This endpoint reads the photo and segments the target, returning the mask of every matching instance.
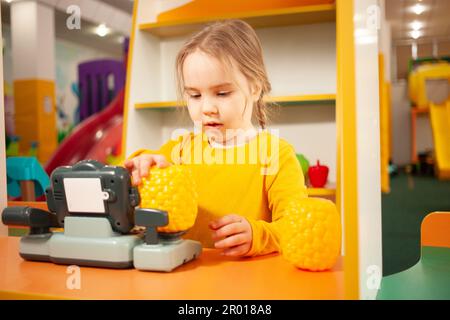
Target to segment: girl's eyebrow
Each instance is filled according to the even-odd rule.
[[[215,89],[223,87],[230,86],[233,84],[228,82],[227,83],[223,83],[211,86],[209,89]],[[199,91],[198,90],[197,88],[185,86],[185,90],[195,90]]]

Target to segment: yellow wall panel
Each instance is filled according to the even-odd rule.
[[[15,123],[16,129],[16,135],[20,137],[20,144],[19,152],[23,155],[27,155],[33,141],[38,142],[38,158],[40,162],[45,163],[53,153],[57,147],[57,134],[56,123],[55,100],[55,90],[54,81],[31,79],[29,80],[18,80],[14,82]]]

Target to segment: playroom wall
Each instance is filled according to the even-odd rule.
[[[411,161],[411,143],[410,139],[411,135],[410,130],[411,130],[410,119],[410,104],[408,99],[407,80],[400,80],[393,83],[391,87],[392,111],[392,128],[393,132],[392,137],[392,162],[398,165],[408,165]]]
[[[308,25],[261,29],[256,30],[262,44],[266,66],[272,86],[272,95],[277,96],[317,94],[336,94],[336,57],[335,48],[336,44],[334,23]],[[274,115],[268,129],[278,129],[281,137],[287,139],[293,146],[297,153],[303,153],[312,163],[318,159],[330,167],[330,182],[334,183],[336,179],[336,138],[335,109],[334,105],[322,105],[308,106],[283,106],[279,108],[279,113]],[[174,63],[177,52],[187,37],[178,37],[160,40],[159,51],[160,63],[156,65],[155,60],[147,62],[155,64],[154,68],[158,70],[161,81],[157,84],[158,88],[147,88],[147,92],[142,92],[143,98],[134,102],[151,101],[172,101],[177,100],[176,96]],[[160,133],[149,134],[150,140],[146,142],[148,148],[155,149],[170,138],[173,131],[178,128],[194,129],[188,118],[180,119],[178,110],[166,111],[140,110],[140,123],[144,117],[148,120],[146,127],[151,125],[151,121],[158,121],[158,125],[162,128]],[[149,56],[156,57],[156,53],[149,52]],[[152,48],[159,47],[156,40]],[[133,108],[132,104],[128,107]]]
[[[108,52],[80,45],[75,43],[60,39],[56,39],[55,44],[56,72],[56,88],[57,105],[69,118],[69,123],[73,123],[73,118],[75,110],[78,105],[78,99],[73,93],[71,88],[72,84],[78,82],[78,64],[91,60],[109,58],[121,61],[123,58],[121,55],[117,56]]]
[[[78,63],[96,59],[110,58],[118,60],[123,60],[122,56],[114,55],[109,52],[85,46],[62,39],[56,38],[55,42],[56,96],[56,107],[60,110],[60,114],[65,114],[67,118],[58,117],[57,122],[58,130],[65,130],[70,125],[74,123],[74,116],[78,103],[78,98],[72,90],[72,84],[78,82]],[[11,30],[9,25],[3,25],[4,53],[3,61],[4,65],[4,79],[6,88],[8,88],[8,100],[12,101],[12,89],[13,80],[12,65],[11,42]],[[14,124],[14,120],[13,106],[9,105],[6,109],[6,119],[8,127]]]

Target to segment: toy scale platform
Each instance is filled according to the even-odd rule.
[[[141,270],[169,272],[181,265],[198,257],[203,249],[198,241],[181,239],[182,233],[170,234],[157,233],[157,227],[168,225],[168,212],[155,209],[134,208],[140,203],[138,190],[131,186],[131,180],[127,171],[122,167],[106,166],[94,160],[84,160],[73,166],[58,167],[51,175],[51,186],[46,191],[48,211],[27,207],[7,207],[2,214],[2,220],[5,225],[30,227],[29,234],[21,238],[19,253],[24,260],[47,261],[59,264],[114,268],[135,268]],[[145,227],[145,233],[134,231],[135,225]],[[64,231],[58,232],[50,229],[64,227]]]

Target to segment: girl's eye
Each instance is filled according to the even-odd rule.
[[[231,94],[231,92],[230,91],[226,92],[225,91],[221,92],[216,93],[218,94],[216,95],[221,96],[224,97],[222,96],[227,96]]]
[[[190,97],[194,99],[197,99],[201,97],[201,95],[199,94],[190,94]]]

